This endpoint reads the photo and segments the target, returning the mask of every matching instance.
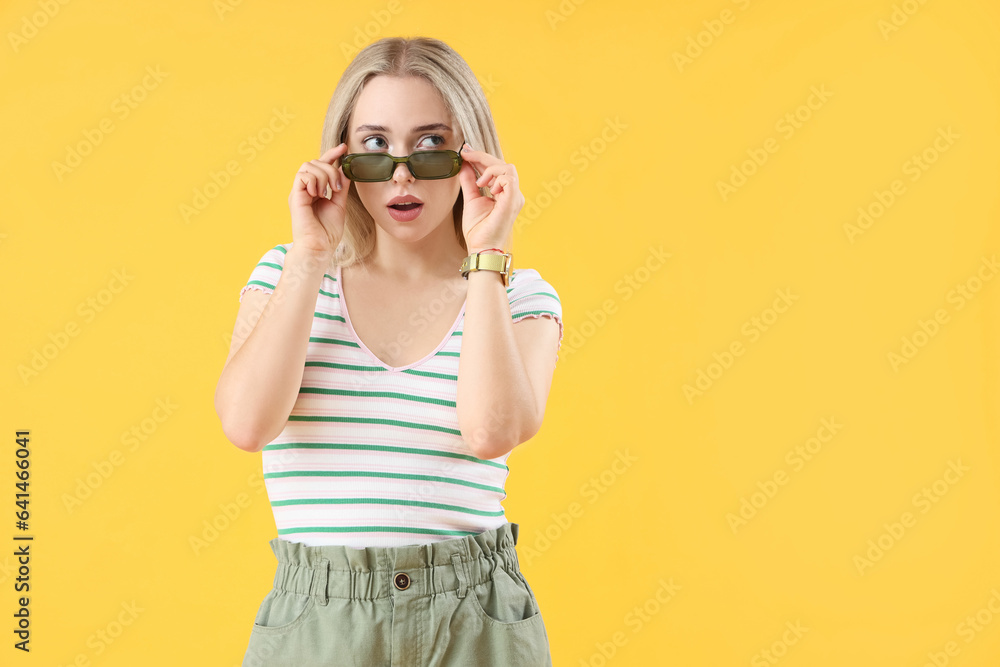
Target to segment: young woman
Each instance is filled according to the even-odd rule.
[[[243,665],[551,666],[548,638],[538,603],[517,562],[518,524],[507,521],[502,504],[509,452],[540,429],[563,332],[561,306],[556,291],[534,269],[510,268],[513,223],[524,202],[514,165],[504,161],[485,96],[466,62],[443,42],[425,38],[386,38],[363,49],[340,77],[326,116],[320,157],[300,166],[289,197],[293,241],[267,250],[243,288],[232,345],[214,399],[226,436],[243,451],[262,452],[264,478],[279,536],[269,542],[278,562],[274,585],[258,610]]]

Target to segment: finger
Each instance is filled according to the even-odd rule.
[[[332,163],[335,160],[347,152],[347,143],[341,143],[332,147],[323,153],[319,158],[319,160]]]
[[[474,165],[480,168],[480,173],[488,167],[495,164],[503,164],[503,161],[488,153],[481,151],[473,150],[468,143],[465,143],[461,152],[462,159],[470,162]]]
[[[295,181],[296,190],[301,191],[305,191],[310,197],[316,197],[315,180],[314,176],[306,172],[298,172]]]
[[[312,197],[326,197],[328,183],[326,175],[314,167],[309,168],[304,168],[299,172],[306,190]]]
[[[501,174],[503,170],[501,165],[493,165],[483,170],[476,182],[480,187],[487,187],[492,181],[492,180]]]
[[[323,153],[318,159],[318,160],[322,162],[336,165],[344,155],[348,153],[348,148],[346,143],[342,143],[333,147],[332,147]]]
[[[312,176],[312,181],[315,185],[315,191],[309,190],[310,194],[314,196],[326,197],[327,188],[329,185],[332,189],[333,183],[330,177],[324,169],[317,165],[310,162],[303,164],[300,173],[305,172]]]
[[[314,160],[309,164],[311,164],[320,170],[325,175],[327,180],[332,186],[333,190],[340,191],[342,184],[339,167],[336,167],[329,163],[319,160]],[[323,189],[325,190],[325,185]]]
[[[459,179],[463,195],[463,199],[466,205],[478,198],[484,197],[476,182],[476,177],[474,169],[471,164],[463,163],[459,173]]]

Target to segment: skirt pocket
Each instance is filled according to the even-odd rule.
[[[259,609],[254,623],[253,632],[261,634],[278,634],[290,631],[302,623],[310,616],[316,605],[315,599],[312,595],[291,592],[272,588],[263,601]]]
[[[491,580],[472,587],[467,596],[472,598],[471,602],[478,615],[488,624],[495,627],[521,628],[541,621],[541,613],[534,595],[527,583],[519,572],[512,573],[501,567],[497,567]]]

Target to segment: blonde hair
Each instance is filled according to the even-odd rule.
[[[441,40],[423,37],[392,37],[378,40],[361,50],[344,71],[333,93],[324,122],[320,154],[347,140],[349,120],[365,83],[375,76],[382,75],[401,77],[414,76],[423,77],[439,91],[466,142],[473,148],[503,159],[495,124],[483,90],[469,66],[462,57]],[[364,206],[352,181],[347,197],[344,232],[333,263],[347,266],[364,260],[375,248],[376,233],[374,220]],[[467,249],[462,228],[463,195],[460,191],[453,211],[456,235],[463,249]],[[489,196],[487,188],[479,188],[484,195]]]

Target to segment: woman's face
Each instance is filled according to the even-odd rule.
[[[347,142],[349,153],[386,152],[393,156],[403,157],[422,150],[460,150],[464,140],[450,115],[440,94],[428,81],[419,77],[397,77],[377,75],[365,84],[349,121]],[[430,180],[415,179],[405,164],[397,164],[391,181],[369,183],[354,182],[358,195],[379,228],[398,240],[415,241],[425,237],[445,222],[453,230],[452,210],[462,187],[458,177]],[[419,200],[423,204],[407,213],[390,208],[390,199],[404,197]]]

